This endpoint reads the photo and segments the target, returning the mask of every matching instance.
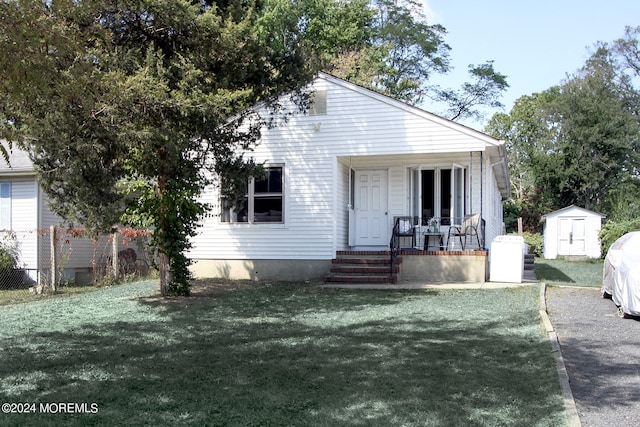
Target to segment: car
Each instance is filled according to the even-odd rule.
[[[624,235],[615,241],[609,249],[605,258],[603,270],[603,285],[602,289],[603,297],[612,299],[615,304],[619,308],[619,312],[622,317],[640,317],[640,231],[635,231]]]

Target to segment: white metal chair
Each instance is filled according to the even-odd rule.
[[[459,226],[452,225],[448,230],[447,243],[448,248],[452,237],[459,239],[462,249],[464,250],[466,245],[468,236],[475,237],[478,244],[478,248],[482,248],[480,240],[480,234],[482,233],[481,226],[481,221],[480,214],[473,214],[469,215],[466,215],[461,225]]]

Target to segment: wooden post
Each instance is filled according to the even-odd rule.
[[[55,225],[50,225],[50,265],[51,273],[50,284],[53,292],[57,291],[56,290],[57,282],[57,268],[56,233],[56,229]]]
[[[118,234],[119,233],[115,232],[112,235],[112,262],[113,276],[114,280],[117,280],[119,275],[118,242]]]
[[[523,236],[523,222],[522,217],[519,217],[518,220],[518,234],[519,236]]]

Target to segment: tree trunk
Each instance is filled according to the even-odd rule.
[[[167,216],[166,207],[163,199],[169,180],[169,175],[166,170],[167,154],[163,149],[158,151],[159,168],[158,185],[158,207],[159,211],[158,220],[158,228],[155,233],[158,246],[159,257],[158,261],[158,265],[160,280],[160,291],[162,296],[165,297],[168,295],[168,287],[171,282],[171,277],[169,257],[165,252],[166,239],[165,234],[167,223]]]
[[[168,286],[172,278],[170,269],[169,264],[169,257],[160,251],[158,264],[160,280],[160,290],[162,296],[168,296]]]

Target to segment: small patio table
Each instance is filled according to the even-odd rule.
[[[442,232],[427,231],[423,233],[424,237],[424,250],[427,251],[429,246],[429,241],[433,236],[433,238],[437,238],[437,243],[438,241],[439,245],[431,245],[434,246],[439,246],[440,250],[444,250],[444,233]]]

